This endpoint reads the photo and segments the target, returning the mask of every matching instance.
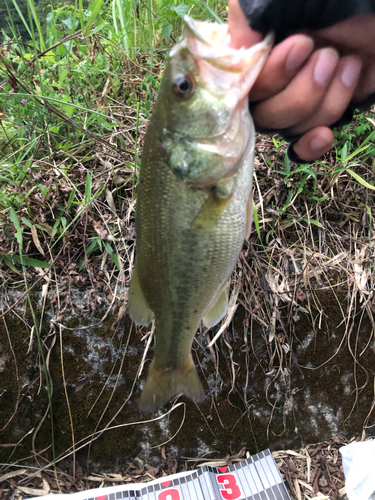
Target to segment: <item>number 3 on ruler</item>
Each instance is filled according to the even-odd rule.
[[[220,475],[216,475],[218,483],[223,485],[225,489],[221,489],[220,492],[222,496],[225,500],[235,500],[241,497],[241,490],[237,484],[235,476],[232,474],[224,474]]]
[[[180,500],[181,498],[178,490],[176,489],[167,489],[169,490],[165,490],[158,494],[158,500]]]

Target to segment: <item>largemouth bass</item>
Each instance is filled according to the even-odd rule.
[[[226,25],[197,22],[186,16],[186,23],[181,41],[172,49],[145,138],[138,189],[136,213],[137,254],[129,291],[129,315],[137,325],[148,325],[155,316],[155,352],[140,402],[140,411],[151,411],[165,404],[173,396],[181,392],[200,402],[204,397],[204,390],[198,377],[191,353],[194,336],[201,320],[206,327],[212,327],[225,316],[228,305],[227,284],[240,253],[244,239],[249,237],[252,217],[252,186],[254,143],[254,129],[248,106],[248,94],[264,63],[272,42],[271,36],[252,48],[236,50],[230,49]]]

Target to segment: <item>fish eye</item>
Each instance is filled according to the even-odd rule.
[[[174,92],[177,97],[184,98],[191,96],[195,89],[195,82],[191,76],[187,75],[180,75],[178,76],[177,76],[174,82]]]

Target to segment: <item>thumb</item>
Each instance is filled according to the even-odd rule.
[[[239,0],[229,0],[228,15],[228,33],[231,38],[230,46],[235,49],[248,48],[261,41],[263,37],[260,33],[255,31],[250,28],[248,21],[239,4]]]

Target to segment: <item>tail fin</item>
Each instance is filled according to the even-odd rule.
[[[198,377],[191,355],[187,360],[186,364],[173,370],[162,370],[155,368],[154,360],[150,368],[146,385],[142,393],[139,405],[140,412],[151,412],[164,405],[175,395],[181,392],[198,402],[203,401],[205,394],[201,383]]]

